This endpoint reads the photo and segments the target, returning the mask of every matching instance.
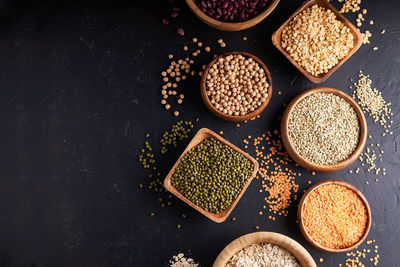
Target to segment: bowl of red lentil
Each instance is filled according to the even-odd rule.
[[[337,180],[327,180],[316,184],[309,188],[303,195],[298,206],[297,216],[301,232],[307,241],[316,248],[324,252],[337,253],[347,252],[359,246],[365,239],[369,232],[371,224],[371,211],[368,201],[358,189],[349,183]]]
[[[363,37],[360,31],[336,9],[327,0],[310,0],[303,3],[272,35],[272,41],[275,47],[310,81],[314,83],[321,83],[325,81],[348,59],[361,47],[363,41]]]
[[[365,146],[367,137],[367,125],[365,117],[362,110],[356,102],[347,94],[337,89],[325,87],[320,87],[308,90],[300,94],[291,101],[285,110],[282,118],[281,129],[283,143],[290,157],[299,165],[308,170],[322,172],[334,172],[345,168],[351,165],[361,154]]]
[[[272,81],[270,73],[267,67],[258,57],[246,52],[237,52],[235,51],[222,54],[216,57],[208,64],[203,72],[200,86],[202,98],[205,104],[210,111],[217,116],[225,120],[234,122],[245,121],[256,118],[267,106],[272,96]]]
[[[257,24],[266,18],[275,8],[278,4],[280,0],[244,1],[243,0],[235,1],[220,0],[216,1],[208,0],[185,0],[190,9],[195,15],[199,19],[206,24],[218,30],[231,31],[237,31],[249,28]]]

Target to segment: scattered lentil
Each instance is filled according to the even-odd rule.
[[[266,195],[264,199],[266,205],[261,206],[264,210],[268,208],[269,213],[274,215],[274,216],[269,215],[268,219],[275,220],[275,215],[280,215],[287,216],[288,212],[288,208],[291,204],[292,194],[294,194],[293,199],[297,200],[297,193],[299,186],[295,183],[295,179],[297,176],[301,176],[301,173],[297,173],[288,168],[288,166],[292,161],[283,147],[279,131],[274,131],[274,135],[269,131],[265,134],[253,138],[252,143],[256,159],[259,163],[259,170],[257,179],[262,179],[260,192],[266,192]],[[245,139],[243,143],[247,145],[251,142]]]

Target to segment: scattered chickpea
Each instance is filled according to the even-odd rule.
[[[192,39],[193,43],[196,43],[198,41],[196,37],[192,37],[194,38]]]
[[[183,46],[183,50],[186,51],[188,51],[188,46]]]
[[[166,104],[166,100],[164,99],[162,99],[161,102],[161,104],[165,105]]]
[[[177,88],[177,84],[175,83],[173,83],[172,86],[173,88]]]
[[[201,42],[199,42],[197,43],[198,47],[202,47],[203,43]]]
[[[163,80],[164,82],[168,82],[168,77],[164,77]]]
[[[184,99],[184,94],[180,94],[179,98],[180,96],[180,99]]]
[[[216,41],[220,44],[223,43],[223,39],[219,39]]]
[[[170,59],[174,58],[173,57],[173,54],[169,54],[168,57]]]
[[[176,117],[179,116],[179,111],[174,111],[174,114]]]
[[[198,54],[195,52],[194,53],[193,51],[192,56],[197,57]]]
[[[167,75],[166,71],[162,71],[161,74],[162,76],[166,76]]]
[[[220,45],[222,48],[226,47],[226,45],[223,41]]]
[[[207,46],[206,48],[205,46],[205,51],[208,52],[212,51],[211,50],[209,46]]]
[[[178,99],[177,102],[178,104],[182,104],[183,100],[182,99]]]
[[[243,40],[245,40],[246,42],[247,38],[246,35],[245,37],[244,35]]]
[[[170,109],[170,104],[166,104],[165,107],[165,109],[168,109],[166,110]]]

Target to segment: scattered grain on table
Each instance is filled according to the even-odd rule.
[[[276,220],[275,216],[287,216],[289,207],[292,201],[297,199],[297,194],[299,187],[295,181],[296,177],[301,176],[301,172],[295,172],[290,169],[289,164],[293,162],[288,155],[282,144],[281,137],[278,130],[275,130],[274,133],[268,132],[252,139],[244,139],[244,144],[247,145],[252,144],[253,153],[255,156],[259,164],[259,169],[257,179],[261,179],[261,186],[260,193],[265,194],[264,202],[262,208],[267,210],[269,213],[267,219]]]
[[[172,267],[196,267],[201,266],[191,258],[189,258],[185,257],[184,253],[180,253],[176,255],[172,257],[172,258],[169,262],[169,266]]]

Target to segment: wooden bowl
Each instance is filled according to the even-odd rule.
[[[246,121],[254,118],[262,112],[268,105],[272,95],[272,79],[269,71],[265,64],[257,57],[249,53],[240,51],[242,52],[232,51],[234,52],[228,52],[220,55],[216,57],[208,64],[203,72],[200,85],[201,92],[202,98],[205,104],[209,110],[217,116],[225,120],[235,122]],[[215,108],[208,97],[206,93],[206,78],[210,68],[219,58],[228,56],[229,55],[241,55],[247,58],[251,58],[257,62],[264,70],[267,77],[267,81],[269,85],[268,88],[268,97],[266,101],[254,111],[242,116],[238,116],[230,115],[224,113]]]
[[[201,128],[193,138],[179,158],[170,171],[166,177],[164,181],[164,187],[170,192],[196,210],[202,214],[215,222],[220,223],[227,219],[230,214],[244,193],[251,182],[256,175],[258,171],[259,166],[257,161],[247,153],[223,138],[211,130],[206,128]],[[231,204],[228,208],[216,214],[205,210],[198,206],[193,203],[178,191],[171,183],[172,176],[175,170],[180,163],[184,155],[191,149],[196,146],[200,143],[206,138],[212,138],[230,147],[234,150],[241,154],[253,164],[253,171],[248,181],[243,188],[240,193],[237,197]]]
[[[241,22],[234,22],[236,23],[228,22],[224,22],[211,18],[200,9],[193,0],[186,0],[187,4],[191,10],[195,15],[197,17],[203,22],[208,25],[214,28],[219,30],[230,31],[237,31],[249,28],[257,24],[266,18],[275,8],[278,4],[280,0],[270,0],[269,5],[265,9],[265,10],[256,16],[248,20]]]
[[[272,35],[272,41],[274,45],[295,67],[309,80],[314,83],[321,83],[327,80],[337,69],[359,49],[362,44],[363,38],[359,30],[349,21],[336,9],[329,3],[324,0],[309,0],[311,1],[304,2]],[[338,20],[339,20],[349,28],[354,38],[353,40],[354,46],[344,58],[340,60],[338,64],[333,67],[326,73],[315,76],[309,73],[292,58],[281,45],[281,39],[282,31],[288,24],[297,14],[310,7],[315,4],[330,10],[336,15]]]
[[[315,267],[317,266],[312,257],[307,251],[307,250],[294,240],[284,235],[278,233],[270,232],[255,232],[253,233],[247,234],[240,237],[231,242],[218,256],[213,265],[213,267],[225,267],[228,262],[232,257],[235,254],[242,249],[249,246],[253,244],[262,243],[268,243],[277,245],[287,250],[294,255],[302,267]]]
[[[349,183],[344,181],[334,180],[327,180],[318,183],[310,187],[303,195],[299,203],[298,208],[297,214],[299,226],[302,233],[305,238],[311,245],[320,250],[325,252],[336,253],[340,253],[350,251],[356,248],[363,243],[369,232],[371,225],[371,212],[369,204],[367,200],[361,192],[355,187]],[[366,228],[363,235],[359,241],[355,244],[347,248],[341,249],[334,249],[323,246],[318,243],[311,238],[307,232],[304,226],[303,221],[303,214],[302,212],[305,201],[310,194],[312,192],[316,189],[320,187],[326,185],[330,185],[328,184],[332,184],[344,186],[356,192],[363,202],[367,210],[368,220]]]
[[[347,94],[337,89],[325,87],[318,87],[306,91],[300,94],[292,100],[285,110],[283,116],[281,126],[281,131],[283,143],[290,157],[299,165],[309,170],[321,172],[334,172],[345,168],[351,165],[361,154],[365,146],[367,138],[367,125],[365,117],[362,110],[356,102]],[[289,116],[293,109],[300,101],[315,93],[332,93],[345,99],[354,109],[358,117],[360,125],[360,136],[358,145],[352,155],[348,158],[335,164],[327,165],[320,165],[307,160],[298,153],[290,140],[288,132],[288,128]]]

